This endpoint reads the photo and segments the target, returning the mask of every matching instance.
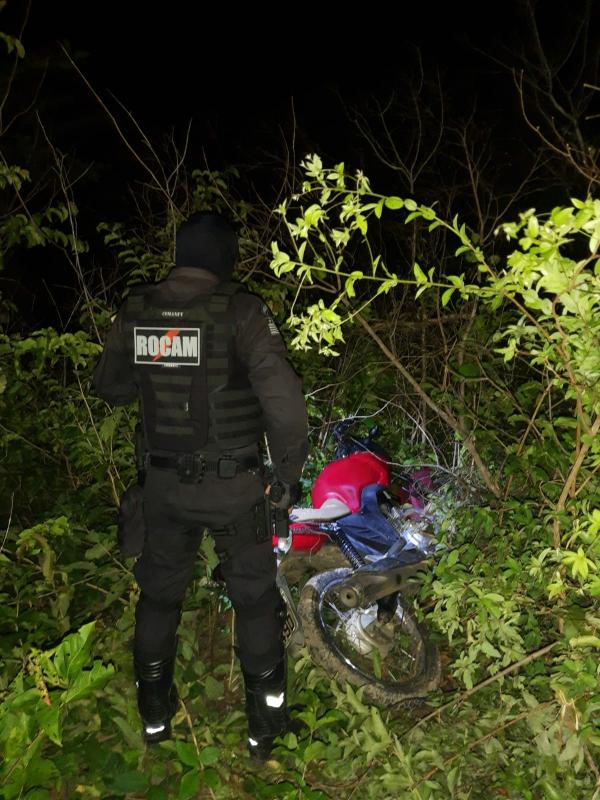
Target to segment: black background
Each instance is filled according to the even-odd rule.
[[[150,137],[168,133],[173,128],[180,137],[192,120],[192,153],[206,153],[215,167],[250,156],[280,128],[287,136],[295,123],[307,148],[313,144],[344,158],[348,105],[374,92],[398,89],[412,72],[418,48],[427,74],[440,73],[446,94],[467,109],[477,102],[483,114],[509,104],[509,117],[516,106],[510,74],[485,54],[526,46],[527,33],[518,1],[498,4],[441,3],[345,4],[333,9],[326,4],[305,6],[237,7],[231,4],[188,2],[143,3],[88,0],[77,2],[31,1],[23,39],[27,52],[54,65],[65,62],[58,43],[64,44],[99,95],[115,109],[115,98],[131,112]],[[63,133],[65,145],[76,145],[81,154],[97,153],[98,141],[118,157],[120,148],[107,121],[75,72],[66,65],[59,77],[50,70],[46,77],[46,97],[54,93],[55,103],[45,111],[48,122]],[[10,0],[4,15],[10,33],[16,30],[27,4]]]
[[[356,108],[365,113],[375,98],[385,103],[394,92],[401,102],[418,85],[420,65],[427,79],[438,81],[449,122],[471,117],[482,149],[488,142],[509,188],[517,184],[540,142],[524,122],[512,74],[534,50],[524,0],[495,3],[372,3],[332,6],[325,4],[238,7],[227,3],[102,1],[9,0],[0,17],[0,29],[22,38],[26,51],[4,112],[6,118],[30,106],[35,114],[24,115],[2,138],[2,152],[8,162],[26,165],[36,177],[48,168],[47,138],[68,163],[71,178],[85,172],[85,178],[75,185],[81,236],[91,243],[92,251],[86,258],[87,269],[101,269],[108,253],[95,229],[99,221],[129,220],[133,198],[147,177],[122,141],[101,102],[112,112],[126,137],[144,156],[148,155],[133,119],[160,153],[168,151],[170,138],[182,149],[189,125],[188,166],[215,170],[235,164],[257,195],[269,204],[281,185],[282,161],[290,155],[297,162],[308,153],[319,152],[327,164],[345,161],[349,169],[363,168],[380,191],[400,194],[393,172],[383,169],[355,128]],[[1,289],[16,298],[29,327],[44,323],[58,324],[56,306],[72,306],[74,274],[47,247],[20,252],[6,263]],[[570,36],[586,4],[580,1],[568,10],[558,3],[531,0],[546,49],[558,52]],[[555,182],[544,206],[567,200],[573,188]],[[411,135],[412,120],[399,121],[399,135]],[[434,194],[418,196],[429,203],[436,199]],[[434,118],[438,110],[434,103],[428,111]],[[599,35],[589,46],[600,47]]]

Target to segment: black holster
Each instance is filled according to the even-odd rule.
[[[146,528],[143,510],[143,487],[136,483],[127,489],[121,497],[118,515],[117,536],[119,548],[122,556],[126,557],[139,556],[142,552],[146,536]]]
[[[289,517],[287,509],[276,508],[270,500],[268,495],[265,495],[262,505],[257,506],[257,513],[262,513],[262,526],[257,524],[257,542],[271,541],[273,536],[286,538],[289,534]]]

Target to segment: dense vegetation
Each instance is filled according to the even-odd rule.
[[[597,52],[584,48],[585,23],[563,52],[526,62],[516,88],[532,131],[486,144],[474,114],[463,119],[437,85],[407,77],[412,91],[388,106],[374,97],[356,111],[357,137],[373,152],[372,173],[313,154],[296,171],[281,166],[283,189],[257,197],[237,170],[201,170],[177,153],[162,154],[145,138],[126,140],[145,179],[133,192],[128,221],[92,217],[77,201],[87,179],[52,142],[33,111],[15,105],[14,85],[28,61],[19,39],[3,34],[9,61],[3,69],[4,101],[0,107],[0,237],[5,276],[0,304],[0,505],[5,521],[0,530],[0,798],[18,798],[354,798],[596,800],[600,797],[599,577],[600,561],[600,214],[598,149],[587,125],[598,90]],[[118,557],[114,516],[119,495],[134,479],[132,434],[138,412],[134,406],[111,410],[90,389],[90,376],[113,312],[131,284],[163,277],[171,266],[174,228],[191,210],[226,210],[241,230],[242,258],[237,276],[265,297],[288,339],[292,359],[304,378],[311,421],[311,453],[305,472],[305,490],[330,452],[330,423],[351,414],[377,420],[397,466],[430,464],[442,488],[437,512],[440,555],[424,577],[416,606],[437,638],[443,655],[443,683],[422,707],[370,708],[350,686],[344,692],[302,652],[290,664],[291,699],[306,727],[282,740],[268,769],[253,769],[245,755],[245,725],[240,674],[231,649],[234,623],[231,607],[210,578],[215,555],[205,540],[183,614],[177,672],[181,700],[172,741],[147,751],[141,743],[129,653],[137,591],[129,562]],[[69,279],[72,289],[60,298],[56,324],[33,325],[20,289],[38,253]],[[23,155],[37,130],[35,159]],[[431,113],[438,103],[448,103],[445,116]]]

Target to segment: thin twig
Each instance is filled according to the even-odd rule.
[[[388,358],[428,406],[455,431],[461,435],[464,446],[476,465],[479,473],[489,491],[498,499],[501,495],[500,487],[483,461],[472,438],[459,421],[449,410],[438,405],[413,377],[373,329],[366,319],[357,313],[355,318],[367,332]]]
[[[169,204],[173,201],[168,192],[152,169],[148,165],[131,144],[121,129],[117,120],[93,87],[62,44],[61,48],[69,61],[102,108],[106,113],[113,124],[119,136],[127,148],[142,167],[151,177],[159,191],[163,192]]]
[[[52,461],[60,465],[60,460],[54,456],[49,452],[20,434],[8,428],[0,423],[0,429],[14,437],[24,442],[31,447],[37,450]]]
[[[230,669],[228,679],[228,687],[231,692],[231,688],[232,690],[233,675],[235,663],[235,640],[236,618],[234,609],[232,607],[231,612],[231,650]]]
[[[199,763],[201,763],[200,758],[200,747],[194,731],[193,724],[191,717],[188,711],[187,707],[182,699],[180,699],[180,704],[184,711],[184,714],[189,727],[190,733],[195,749],[197,753]],[[208,789],[210,796],[214,800],[216,800],[214,793],[210,787]]]
[[[596,789],[594,795],[595,798],[600,791],[600,772],[587,746],[583,746],[584,754],[589,767],[594,774],[596,778]]]
[[[460,758],[466,753],[470,752],[482,743],[495,735],[499,732],[521,721],[533,713],[535,713],[542,709],[555,704],[555,700],[551,700],[528,709],[515,717],[496,727],[485,735],[480,737],[465,748],[451,757],[445,760],[441,766],[436,766],[416,783],[413,788],[431,779],[432,776],[441,769],[445,769],[451,764]]]
[[[92,427],[97,439],[101,452],[104,452],[104,447],[99,432],[95,423],[94,418],[85,393],[83,389],[79,375],[76,375],[81,395],[89,417]],[[120,503],[120,493],[117,489],[115,481],[115,476],[113,476],[112,469],[114,466],[116,475],[116,479],[120,481],[120,478],[114,464],[109,464],[107,472],[111,485],[114,500],[117,507]]]
[[[405,731],[403,735],[414,730],[433,718],[439,715],[449,708],[457,704],[462,702],[469,697],[509,674],[518,670],[522,667],[536,659],[542,657],[556,647],[558,643],[554,642],[539,649],[529,654],[524,658],[519,661],[514,663],[492,676],[486,679],[457,697],[451,700],[420,719],[415,725]]]
[[[590,430],[590,437],[581,447],[562,490],[561,495],[555,507],[556,517],[553,530],[553,544],[555,548],[560,548],[560,520],[558,515],[564,510],[567,498],[574,487],[581,467],[595,437],[600,430],[600,414],[598,414]]]
[[[12,519],[13,510],[14,504],[14,491],[11,495],[11,503],[8,522],[7,525],[2,543],[0,546],[0,552],[2,552],[9,532]]]

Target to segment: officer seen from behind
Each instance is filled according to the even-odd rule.
[[[276,563],[264,511],[264,486],[258,445],[266,431],[280,496],[278,507],[286,508],[298,499],[298,483],[307,453],[307,413],[300,380],[286,359],[285,345],[263,301],[230,281],[238,255],[237,237],[224,218],[211,214],[196,214],[180,226],[176,239],[176,264],[165,281],[134,287],[116,316],[94,375],[96,392],[111,405],[123,405],[139,399],[144,443],[138,458],[144,471],[143,510],[146,533],[143,549],[133,570],[140,589],[134,636],[134,666],[145,741],[154,743],[170,737],[170,723],[178,701],[173,681],[178,629],[185,590],[191,580],[197,550],[205,529],[212,534],[229,596],[237,616],[237,648],[245,683],[250,754],[259,759],[267,758],[275,736],[284,733],[287,725],[285,654],[282,639],[283,606],[276,585]]]

